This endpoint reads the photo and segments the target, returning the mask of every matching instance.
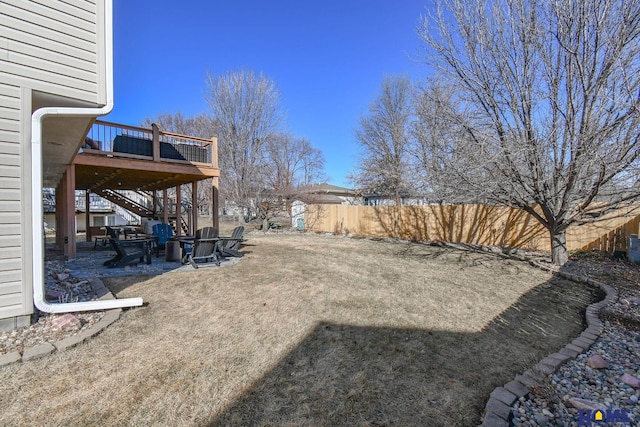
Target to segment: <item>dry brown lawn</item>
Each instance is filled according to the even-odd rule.
[[[149,306],[125,311],[119,321],[83,345],[42,359],[0,368],[0,425],[191,425],[332,426],[336,425],[387,426],[395,425],[476,426],[489,392],[564,344],[582,330],[581,310],[596,297],[594,289],[558,279],[521,262],[480,254],[414,244],[303,235],[249,235],[245,256],[238,265],[151,277],[111,279],[106,283],[119,297],[142,296]]]

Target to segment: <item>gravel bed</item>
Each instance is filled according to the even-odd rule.
[[[55,326],[54,320],[63,315],[57,314],[42,313],[34,315],[38,319],[30,325],[0,334],[0,355],[17,351],[22,353],[25,347],[32,347],[47,342],[52,344],[63,339],[74,335],[98,322],[103,316],[105,312],[91,312],[89,313],[78,313],[74,316],[80,320],[80,326],[61,329]]]
[[[546,377],[541,386],[532,388],[530,394],[519,399],[512,407],[511,426],[571,426],[588,425],[583,421],[579,425],[579,413],[571,399],[583,399],[596,410],[625,411],[630,421],[621,423],[592,422],[591,425],[640,426],[640,387],[626,384],[622,377],[640,379],[640,266],[613,259],[596,251],[586,251],[574,254],[569,262],[562,267],[561,271],[597,280],[613,286],[618,294],[618,299],[609,304],[600,311],[599,316],[604,322],[604,330],[596,342],[588,350],[562,365],[556,372]],[[600,357],[607,367],[598,367],[592,362]]]
[[[24,348],[37,346],[46,342],[52,344],[63,339],[74,335],[98,322],[104,315],[104,311],[74,313],[75,320],[71,322],[65,322],[61,328],[56,325],[64,314],[42,313],[36,309],[31,318],[31,325],[0,333],[0,355],[18,351],[22,354]],[[90,301],[98,298],[91,279],[83,280],[71,275],[60,256],[49,256],[45,263],[45,297],[47,301],[57,303]]]
[[[637,426],[640,421],[640,390],[623,382],[622,377],[626,374],[640,378],[640,333],[627,330],[606,322],[603,334],[588,351],[562,365],[558,371],[548,377],[540,387],[534,387],[529,398],[522,397],[512,407],[513,420],[511,425],[524,426],[578,426],[579,414],[577,409],[571,407],[570,398],[579,398],[603,405],[603,409],[618,410],[629,410],[630,426]],[[607,365],[605,369],[592,369],[587,362],[594,355],[600,355]]]

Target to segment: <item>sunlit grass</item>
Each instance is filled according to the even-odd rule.
[[[477,425],[489,392],[564,344],[582,330],[580,310],[591,301],[591,290],[580,285],[553,280],[550,275],[523,263],[480,254],[414,244],[379,242],[318,236],[250,233],[241,263],[231,266],[170,273],[152,278],[135,277],[112,279],[106,284],[121,298],[141,295],[149,306],[124,312],[119,321],[81,347],[42,359],[1,369],[0,424],[7,425],[297,425]]]

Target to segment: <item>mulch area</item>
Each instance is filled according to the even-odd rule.
[[[605,253],[598,251],[580,251],[571,255],[569,262],[562,267],[561,271],[573,274],[579,274],[605,283],[614,287],[618,293],[618,300],[602,309],[599,317],[604,321],[608,321],[612,324],[636,331],[640,331],[640,265],[635,265],[620,259],[616,259]]]

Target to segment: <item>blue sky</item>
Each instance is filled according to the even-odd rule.
[[[188,117],[208,111],[204,98],[206,73],[222,74],[232,70],[246,69],[263,73],[274,81],[280,90],[282,107],[286,117],[283,130],[307,139],[324,153],[327,173],[332,184],[347,185],[346,175],[355,168],[358,150],[354,135],[360,118],[378,94],[383,77],[392,74],[407,75],[416,81],[423,80],[429,72],[427,66],[410,59],[418,57],[422,45],[415,32],[428,0],[391,0],[255,1],[168,1],[114,0],[114,49],[115,107],[106,120],[135,125],[161,113],[182,113]]]

